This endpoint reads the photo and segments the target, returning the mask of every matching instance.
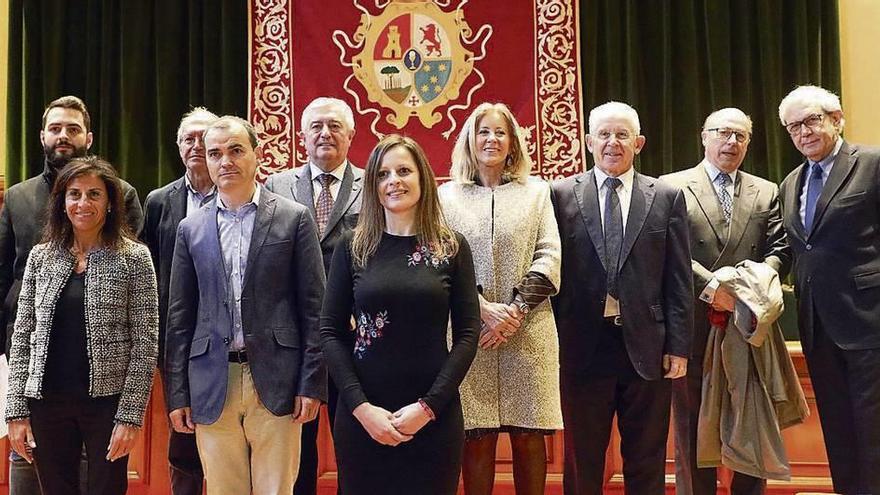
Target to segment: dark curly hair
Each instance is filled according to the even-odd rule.
[[[55,247],[67,249],[73,246],[73,227],[66,213],[66,191],[72,180],[85,175],[92,175],[102,179],[107,190],[109,207],[101,233],[103,246],[116,251],[121,245],[122,238],[135,239],[126,222],[126,211],[121,182],[113,166],[98,156],[92,155],[71,160],[59,173],[52,190],[46,210],[47,223],[44,229],[42,242],[49,243]]]

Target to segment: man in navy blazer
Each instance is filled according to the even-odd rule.
[[[564,493],[568,495],[601,495],[605,460],[613,417],[617,414],[620,438],[626,492],[651,495],[664,493],[665,446],[668,433],[672,379],[685,376],[692,343],[693,323],[693,288],[686,202],[681,190],[634,171],[633,161],[644,145],[637,112],[626,103],[609,102],[591,110],[586,142],[596,164],[592,170],[552,184],[552,197],[562,245],[562,283],[558,295],[552,300],[560,342],[561,395],[565,426]]]
[[[225,116],[212,123],[204,133],[208,170],[217,188],[217,198],[181,222],[178,231],[172,270],[166,342],[166,370],[170,416],[175,431],[186,432],[194,430],[210,493],[291,493],[298,465],[301,424],[315,419],[320,403],[326,400],[326,372],[320,348],[318,323],[325,280],[315,223],[306,208],[259,187],[254,180],[260,152],[253,127],[241,118]]]
[[[807,159],[786,177],[780,187],[784,225],[792,255],[800,335],[815,394],[835,491],[844,494],[880,494],[880,253],[880,149],[851,144],[841,137],[844,117],[839,98],[831,92],[817,86],[801,86],[789,93],[779,105],[779,117],[797,148]]]
[[[172,262],[178,224],[187,216],[198,211],[200,206],[215,196],[215,188],[207,169],[203,133],[207,126],[218,118],[215,114],[202,107],[196,107],[182,117],[177,133],[177,141],[180,157],[186,170],[183,176],[164,186],[148,193],[144,205],[144,225],[139,238],[149,247],[157,277],[159,301],[159,368],[164,380],[165,375],[164,360],[164,348]],[[194,436],[171,430],[168,449],[172,495],[202,495],[203,473]]]

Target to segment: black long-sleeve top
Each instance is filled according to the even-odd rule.
[[[458,396],[458,388],[475,355],[480,324],[479,309],[471,251],[465,239],[458,234],[459,250],[451,259],[438,259],[425,247],[419,245],[416,237],[402,237],[384,234],[379,246],[364,268],[354,267],[350,247],[351,235],[335,251],[328,280],[321,320],[321,332],[324,355],[330,372],[349,411],[366,402],[393,411],[422,398],[438,417],[450,401]],[[447,325],[451,317],[452,349],[447,346]],[[349,325],[353,314],[356,325],[354,329]]]

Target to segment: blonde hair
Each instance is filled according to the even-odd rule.
[[[526,151],[526,147],[521,130],[514,116],[508,107],[502,103],[481,103],[471,114],[464,123],[453,148],[450,175],[453,181],[465,184],[473,184],[479,170],[476,155],[476,137],[479,120],[488,113],[492,111],[496,112],[502,116],[506,122],[511,136],[510,151],[505,161],[502,177],[507,180],[525,183],[532,169],[532,162]]]
[[[359,267],[364,267],[370,258],[375,254],[386,226],[384,210],[378,199],[378,173],[385,155],[393,148],[401,147],[408,151],[412,157],[419,175],[420,197],[417,205],[416,222],[417,239],[420,244],[428,247],[433,255],[441,259],[450,258],[458,252],[458,242],[454,233],[447,224],[441,210],[436,188],[435,177],[423,150],[415,141],[408,137],[392,134],[381,140],[371,152],[365,170],[363,197],[358,222],[355,228],[351,248],[354,264]]]

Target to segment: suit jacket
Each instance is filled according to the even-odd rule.
[[[704,354],[710,326],[707,315],[709,305],[699,299],[699,295],[713,278],[713,271],[725,266],[733,266],[746,259],[766,263],[778,272],[781,280],[787,274],[790,264],[778,195],[778,187],[773,183],[742,171],[737,172],[734,187],[733,209],[729,226],[725,221],[718,197],[703,164],[699,163],[696,167],[663,176],[659,179],[679,188],[684,192],[688,213],[695,300],[695,330],[693,358],[701,361]]]
[[[89,392],[92,398],[120,394],[115,420],[141,426],[150,393],[156,360],[158,324],[155,278],[147,247],[125,239],[118,250],[102,249],[89,253],[85,283],[86,337],[89,354]],[[29,417],[28,398],[43,399],[42,386],[56,304],[75,267],[76,259],[67,249],[58,249],[46,244],[39,244],[31,251],[22,285],[20,305],[10,355],[9,397],[6,412],[7,419]]]
[[[320,348],[319,319],[325,281],[315,223],[305,208],[265,190],[260,196],[242,288],[241,315],[248,360],[256,390],[262,404],[274,414],[279,416],[293,413],[294,396],[306,396],[326,401],[327,375]],[[166,341],[166,368],[169,411],[191,405],[194,421],[201,424],[214,423],[222,411],[227,389],[228,345],[232,338],[232,316],[217,223],[217,202],[216,198],[182,221],[178,229],[172,267]]]
[[[188,194],[184,176],[174,181],[149,193],[144,203],[144,225],[139,238],[149,247],[157,278],[159,309],[159,364],[161,369],[164,362],[165,332],[167,317],[171,268],[178,225],[186,217]]]
[[[682,191],[650,177],[635,173],[630,207],[621,252],[619,274],[620,307],[623,324],[622,332],[627,352],[636,371],[644,379],[653,380],[662,378],[662,354],[690,357],[693,329],[693,295],[686,204]],[[606,280],[604,237],[599,207],[599,196],[594,174],[591,170],[552,184],[552,198],[562,245],[562,284],[558,295],[552,300],[560,341],[560,363],[563,376],[571,379],[586,372],[597,349],[600,332],[605,331],[603,317],[607,291]]]
[[[799,325],[805,350],[811,349],[814,317],[818,317],[826,334],[840,347],[847,350],[880,349],[880,241],[880,149],[850,144],[844,141],[817,203],[812,231],[807,235],[799,213],[801,192],[809,166],[805,161],[785,178],[780,187],[784,215],[783,220],[794,262],[793,269],[798,306]]]
[[[41,174],[9,187],[5,194],[2,211],[0,215],[0,299],[3,303],[0,309],[0,335],[7,351],[10,347],[21,285],[28,256],[32,248],[40,241],[45,223],[45,210],[57,173],[46,165]],[[143,214],[136,190],[125,181],[121,181],[127,216],[127,224],[135,235],[140,231]]]
[[[364,170],[348,162],[347,163],[343,179],[326,227],[324,232],[320,239],[321,247],[324,263],[325,274],[329,272],[330,264],[333,252],[342,239],[344,233],[353,230],[357,223],[359,211],[361,206],[361,190],[363,182]],[[306,165],[272,175],[266,180],[265,187],[268,190],[306,206],[315,219],[315,207],[312,175],[310,166]]]

